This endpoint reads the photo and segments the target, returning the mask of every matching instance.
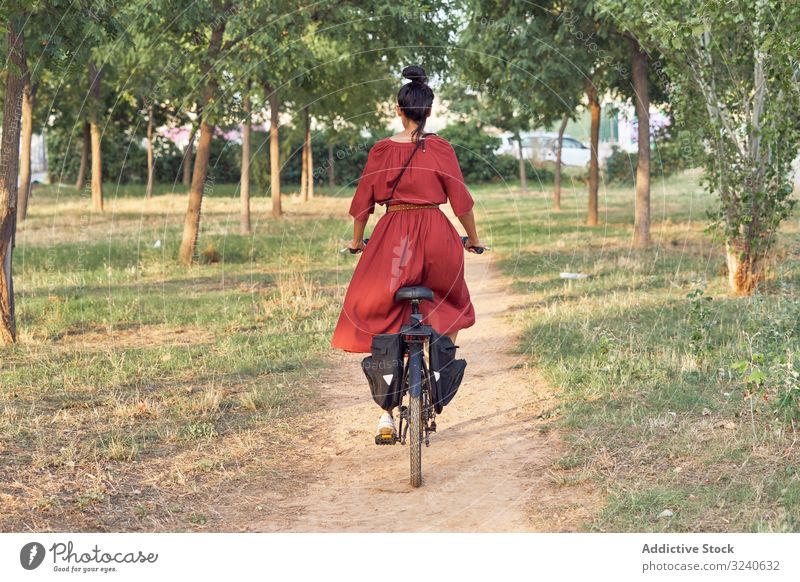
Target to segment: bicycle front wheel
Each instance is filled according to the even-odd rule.
[[[410,482],[413,487],[419,487],[422,483],[422,469],[421,465],[422,445],[422,356],[421,347],[413,346],[409,355],[408,367],[409,401],[409,434],[410,456]]]

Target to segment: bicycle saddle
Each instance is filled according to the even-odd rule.
[[[403,287],[398,290],[395,295],[395,301],[410,300],[423,300],[421,299],[433,300],[433,291],[428,288],[420,286],[414,286],[410,287]]]

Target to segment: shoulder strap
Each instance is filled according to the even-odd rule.
[[[417,141],[417,143],[411,155],[401,170],[400,173],[394,183],[389,197],[384,201],[381,202],[381,204],[387,205],[389,201],[393,198],[394,193],[401,178],[420,146],[422,146],[424,151],[424,138],[430,135],[435,135],[435,132],[428,132],[423,134]]]

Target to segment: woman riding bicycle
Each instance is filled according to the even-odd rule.
[[[483,246],[478,237],[473,212],[474,201],[465,185],[455,152],[446,139],[424,132],[425,123],[431,111],[434,95],[424,70],[418,66],[408,66],[402,72],[402,77],[411,80],[398,91],[396,111],[404,127],[403,132],[377,142],[371,149],[350,207],[350,214],[354,219],[354,233],[348,249],[364,253],[354,272],[332,340],[333,347],[352,352],[370,352],[372,339],[375,334],[397,333],[409,317],[410,304],[395,302],[395,293],[399,288],[417,285],[431,288],[435,300],[423,303],[422,309],[426,322],[439,333],[448,336],[454,341],[459,330],[472,326],[476,319],[464,275],[464,247],[471,251]],[[375,227],[367,247],[362,236],[376,203],[386,205],[386,211]],[[448,201],[469,237],[466,244],[438,206]],[[396,434],[392,410],[385,410],[379,420],[378,434]]]

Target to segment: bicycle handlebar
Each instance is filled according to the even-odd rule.
[[[475,254],[481,254],[485,251],[492,250],[487,246],[482,246],[468,245],[469,238],[466,236],[461,236],[462,246],[467,250],[474,249]]]
[[[469,239],[466,235],[461,237],[462,246],[467,250],[473,249],[476,254],[481,254],[485,251],[491,250],[491,248],[487,246],[481,246],[467,245]],[[353,249],[349,247],[347,247],[340,249],[340,253],[360,254],[362,251],[362,249]],[[369,240],[369,237],[362,240],[365,246]]]
[[[347,247],[340,249],[339,253],[344,253],[348,252],[351,254],[358,254],[362,252],[362,249],[353,249],[349,247]],[[369,239],[369,237],[364,239],[363,240],[364,245],[366,245]]]

